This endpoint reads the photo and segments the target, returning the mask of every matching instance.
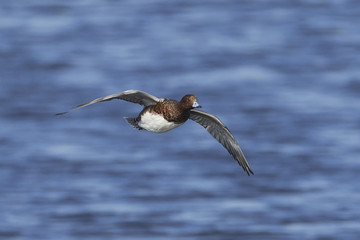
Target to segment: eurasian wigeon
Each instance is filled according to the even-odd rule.
[[[190,119],[202,125],[215,139],[221,143],[245,171],[248,175],[253,174],[238,144],[229,130],[217,117],[211,114],[194,109],[202,107],[198,104],[196,95],[190,94],[185,95],[178,103],[176,100],[156,97],[142,91],[136,90],[128,90],[123,92],[95,99],[91,101],[77,106],[69,111],[72,111],[96,103],[116,99],[120,99],[139,104],[144,106],[144,108],[136,118],[125,118],[128,123],[140,130],[144,129],[151,132],[162,133],[178,127]],[[56,114],[61,115],[67,113],[66,112]]]

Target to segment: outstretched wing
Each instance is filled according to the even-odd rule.
[[[249,175],[253,173],[248,164],[243,153],[242,152],[238,144],[229,130],[217,117],[211,114],[198,110],[192,109],[190,112],[190,119],[198,123],[204,127],[217,141],[221,143],[239,164],[247,173]]]
[[[155,105],[159,100],[160,102],[161,98],[158,98],[142,91],[136,90],[128,90],[120,93],[114,94],[113,94],[103,97],[95,99],[86,103],[79,105],[70,110],[70,111],[59,113],[56,115],[61,115],[87,106],[95,103],[112,100],[115,99],[120,99],[131,102],[140,104],[141,105],[146,106]]]

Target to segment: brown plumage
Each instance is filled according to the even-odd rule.
[[[146,112],[148,111],[152,113],[161,114],[162,114],[165,119],[172,122],[179,123],[184,123],[190,116],[190,111],[193,107],[192,106],[193,102],[197,102],[196,96],[192,94],[188,94],[183,97],[180,102],[170,99],[163,99],[165,100],[159,102],[155,105],[152,105],[144,108],[141,112],[136,119],[136,121],[140,121],[141,116]]]
[[[152,132],[160,133],[168,131],[181,125],[187,120],[190,119],[198,123],[206,129],[218,142],[222,144],[238,163],[246,172],[249,175],[253,173],[249,166],[241,149],[229,130],[216,116],[205,112],[194,109],[201,107],[197,102],[196,96],[192,94],[185,95],[180,102],[170,99],[158,98],[147,93],[137,90],[129,90],[120,93],[102,97],[80,105],[79,105],[71,110],[75,110],[95,103],[112,100],[113,99],[120,99],[140,104],[144,106],[144,108],[136,118],[125,118],[134,128],[143,129]],[[60,115],[68,112],[57,114]]]

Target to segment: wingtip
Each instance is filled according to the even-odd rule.
[[[245,168],[247,169],[244,168],[244,171],[248,174],[248,176],[254,175],[253,171],[249,168]]]
[[[66,114],[67,113],[69,112],[62,112],[54,114],[57,116]]]

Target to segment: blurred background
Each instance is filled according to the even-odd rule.
[[[246,1],[224,0],[136,0],[74,0],[70,1],[40,0],[17,1],[1,0],[0,5],[0,220],[0,239],[60,239],[64,240],[87,239],[301,239],[360,239],[360,163],[359,159],[360,125],[359,97],[360,87],[360,14],[360,2],[353,0],[266,0]],[[203,110],[218,116],[230,129],[243,150],[255,175],[249,178],[222,146],[199,125],[190,121],[175,130],[162,134],[134,130],[122,117],[136,117],[142,106],[122,101],[100,103],[63,116],[53,115],[89,100],[129,89],[140,89],[156,96],[177,99],[188,93],[196,94]]]

